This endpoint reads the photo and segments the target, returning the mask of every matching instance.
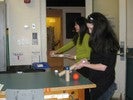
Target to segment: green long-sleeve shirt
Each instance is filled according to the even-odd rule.
[[[74,46],[76,46],[76,56],[76,62],[84,58],[89,59],[90,57],[91,48],[90,48],[88,43],[89,41],[90,36],[87,32],[84,37],[81,46],[79,43],[79,39],[78,37],[77,44],[76,45],[74,43],[72,40],[59,49],[55,51],[57,51],[59,53],[63,53],[73,48]]]

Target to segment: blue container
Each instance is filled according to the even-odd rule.
[[[40,69],[45,70],[49,68],[50,68],[50,67],[47,62],[36,62],[32,64],[33,68],[36,70],[42,70]]]

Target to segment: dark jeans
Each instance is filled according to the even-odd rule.
[[[100,96],[97,100],[110,100],[112,97],[114,93],[117,88],[117,87],[116,83],[113,83],[106,91],[104,94]],[[88,96],[89,90],[90,89],[85,89],[85,100],[95,100],[92,98],[91,97],[90,93]]]
[[[116,83],[113,83],[103,95],[102,94],[98,100],[110,100],[112,97],[114,93],[117,88],[117,87]]]

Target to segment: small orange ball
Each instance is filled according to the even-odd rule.
[[[73,73],[73,76],[72,76],[74,80],[78,80],[79,78],[79,74],[77,73]]]

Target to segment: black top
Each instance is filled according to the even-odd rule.
[[[107,53],[109,54],[105,53],[98,53],[92,52],[90,60],[90,63],[96,64],[99,63],[106,65],[107,67],[105,71],[98,71],[90,69],[89,70],[89,74],[88,72],[89,79],[97,85],[97,88],[93,89],[92,88],[91,94],[92,92],[92,98],[98,98],[100,96],[111,86],[115,79],[115,67],[114,69],[116,62],[116,54],[114,53]]]
[[[107,67],[105,71],[100,71],[91,69],[84,67],[80,70],[79,71],[81,74],[88,78],[97,85],[97,87],[93,89],[91,89],[91,96],[92,100],[97,100],[97,98],[98,98],[111,86],[115,79],[115,67],[114,69],[116,62],[116,53],[97,53],[93,51],[92,51],[90,59],[90,63],[94,64],[98,64],[100,63],[106,65]]]

